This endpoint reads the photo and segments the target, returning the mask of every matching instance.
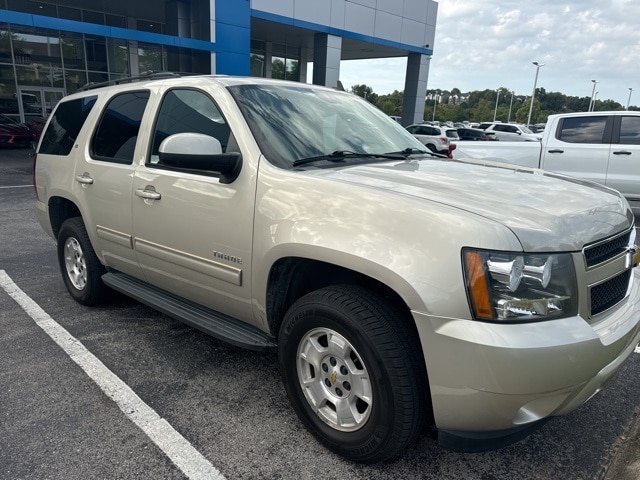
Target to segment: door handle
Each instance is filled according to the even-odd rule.
[[[161,194],[155,191],[154,187],[150,186],[148,186],[144,188],[146,189],[136,189],[135,194],[135,195],[144,199],[154,200],[158,200],[161,199]]]
[[[89,185],[94,183],[94,179],[89,176],[91,175],[87,172],[85,172],[81,175],[77,175],[75,178],[78,183],[85,185]]]
[[[626,151],[622,150],[624,151],[617,151],[611,152],[615,155],[630,155],[633,153],[630,151]]]
[[[564,153],[564,151],[560,149],[552,149],[547,151],[549,152],[547,153]]]

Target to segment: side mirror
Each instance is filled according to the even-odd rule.
[[[220,182],[224,184],[232,183],[240,173],[242,164],[241,154],[237,152],[229,153],[223,153],[220,141],[213,137],[198,133],[180,133],[169,136],[159,146],[159,165],[211,173],[220,175]]]

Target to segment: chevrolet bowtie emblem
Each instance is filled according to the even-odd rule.
[[[335,370],[332,374],[330,379],[332,384],[334,384],[337,378],[337,373]]]

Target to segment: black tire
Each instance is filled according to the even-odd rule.
[[[383,461],[398,454],[414,441],[423,428],[430,411],[427,377],[417,335],[396,310],[369,290],[354,286],[334,286],[324,288],[300,298],[286,313],[279,335],[279,362],[288,396],[297,414],[315,436],[331,450],[353,461],[368,463]],[[337,410],[347,412],[345,423],[338,420]],[[359,377],[369,377],[369,382],[357,382]],[[338,405],[349,405],[350,409],[341,409]],[[301,377],[306,379],[303,390]],[[334,347],[342,343],[342,350]],[[313,359],[306,361],[302,356]]]
[[[78,302],[84,305],[90,306],[98,304],[103,300],[108,289],[104,284],[101,277],[106,271],[97,257],[91,244],[83,222],[78,216],[67,220],[63,223],[58,234],[57,251],[59,264],[64,283],[71,296]]]
[[[436,149],[435,145],[431,144],[427,144],[426,146],[431,152],[436,153],[437,153],[437,149]]]

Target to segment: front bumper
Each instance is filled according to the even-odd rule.
[[[634,268],[627,298],[598,319],[597,324],[590,324],[579,316],[550,321],[521,324],[492,324],[463,319],[444,318],[413,312],[424,352],[431,391],[434,419],[438,429],[463,436],[477,435],[490,437],[501,431],[508,434],[535,424],[551,416],[565,414],[580,406],[601,389],[633,351],[640,341],[640,268]]]

